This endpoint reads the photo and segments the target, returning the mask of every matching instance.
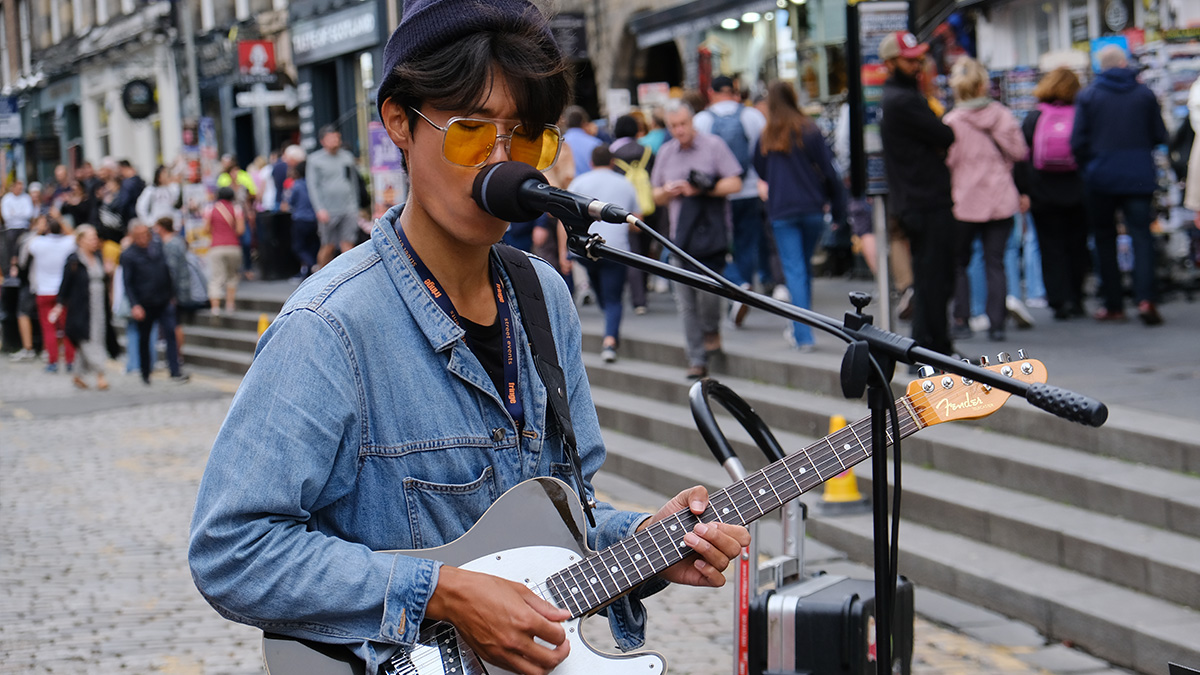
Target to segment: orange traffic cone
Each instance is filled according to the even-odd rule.
[[[864,512],[870,510],[870,503],[859,491],[853,469],[849,468],[838,475],[826,481],[820,507],[821,512],[826,515],[838,515]],[[829,431],[831,434],[848,425],[846,419],[840,415],[836,415],[831,418]]]

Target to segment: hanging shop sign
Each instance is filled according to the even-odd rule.
[[[122,90],[122,100],[123,108],[131,119],[138,120],[145,119],[154,113],[156,109],[155,90],[153,84],[143,79],[136,79],[127,83]]]
[[[277,80],[276,69],[275,46],[271,40],[241,40],[237,46],[238,54],[239,82],[243,84],[274,84]]]
[[[582,13],[559,13],[550,20],[550,29],[563,54],[570,60],[580,61],[589,59],[586,30],[586,16]]]
[[[1101,30],[1101,35],[1108,35],[1121,34],[1134,25],[1134,11],[1133,0],[1101,0],[1098,4],[1100,14],[1099,19]]]

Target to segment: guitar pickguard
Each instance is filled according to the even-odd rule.
[[[421,632],[420,647],[393,657],[387,675],[510,675],[510,671],[480,661],[449,624],[437,622]],[[526,585],[536,592],[548,576],[578,561],[581,554],[569,549],[545,546],[529,546],[496,552],[461,565],[463,569],[488,574]],[[658,653],[644,652],[629,655],[607,654],[594,649],[582,638],[579,619],[572,619],[562,623],[571,644],[569,657],[553,671],[557,675],[661,675],[665,670],[665,660]]]

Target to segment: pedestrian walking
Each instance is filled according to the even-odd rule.
[[[151,185],[146,187],[138,198],[135,209],[137,217],[142,223],[155,224],[160,218],[167,217],[173,221],[174,228],[178,229],[181,223],[181,189],[178,178],[168,167],[161,165],[156,168]]]
[[[204,213],[203,228],[209,232],[211,242],[207,256],[209,272],[209,285],[208,292],[211,310],[214,315],[220,316],[223,299],[225,313],[230,314],[235,310],[236,291],[240,281],[241,239],[246,227],[245,212],[241,205],[236,204],[234,190],[230,187],[220,187],[217,192],[217,200]]]
[[[729,248],[730,217],[727,197],[742,189],[742,167],[726,143],[717,136],[696,131],[692,123],[692,107],[681,101],[671,101],[666,108],[666,121],[673,138],[662,146],[657,156],[652,178],[656,205],[667,207],[671,239],[686,252],[717,273],[723,272]],[[687,377],[693,380],[707,376],[709,355],[722,351],[720,328],[723,300],[718,296],[676,283],[675,293],[684,329],[688,364]]]
[[[306,161],[306,182],[309,196],[316,214],[321,245],[317,259],[317,270],[330,262],[338,250],[344,254],[356,245],[360,231],[358,225],[358,198],[360,177],[357,169],[355,157],[343,147],[341,133],[333,126],[326,126],[321,130],[320,137],[321,149],[309,154]]]
[[[763,286],[769,286],[772,282],[768,269],[760,269],[761,252],[766,224],[763,202],[758,193],[758,180],[760,176],[756,171],[753,160],[754,149],[767,122],[763,114],[754,108],[743,104],[731,78],[727,76],[716,76],[711,83],[710,106],[694,115],[694,125],[697,132],[714,134],[723,140],[741,165],[742,189],[728,197],[732,226],[732,265],[726,267],[726,278],[748,290],[752,287],[757,272]],[[730,321],[736,328],[741,326],[749,307],[741,303],[732,303]]]
[[[317,217],[311,201],[306,178],[306,161],[302,160],[289,169],[290,185],[285,191],[285,205],[291,216],[291,239],[292,249],[296,257],[300,262],[300,276],[306,279],[317,267],[317,257],[320,246]]]
[[[17,180],[10,185],[10,189],[0,200],[0,215],[3,219],[6,248],[9,258],[7,267],[11,269],[15,267],[20,244],[19,240],[29,233],[31,221],[37,214],[33,201],[24,189],[24,182]]]
[[[954,291],[954,250],[955,228],[949,171],[946,165],[946,154],[956,134],[938,118],[921,89],[919,79],[928,45],[920,43],[911,33],[901,31],[887,35],[880,41],[879,54],[889,73],[882,92],[880,129],[889,194],[888,206],[909,239],[913,270],[912,337],[924,347],[946,354],[954,352],[946,316],[949,301]]]
[[[597,298],[597,302],[605,317],[605,327],[601,348],[601,357],[607,364],[616,361],[623,310],[623,298],[627,275],[626,267],[620,263],[605,259],[593,260],[584,258],[583,263],[588,271],[590,284]],[[636,189],[623,177],[612,169],[612,152],[604,145],[597,145],[592,152],[592,170],[575,178],[568,187],[569,191],[589,196],[601,201],[617,205],[640,218],[641,212]],[[610,247],[625,251],[630,251],[630,230],[636,228],[625,223],[614,224],[596,221],[589,228],[589,233],[601,236]]]
[[[613,170],[626,178],[634,188],[638,198],[638,211],[649,228],[656,228],[659,215],[653,200],[653,188],[650,177],[653,169],[654,150],[638,142],[642,127],[633,115],[623,115],[616,120],[613,127],[614,141],[609,147],[613,160]],[[647,272],[630,266],[627,271],[627,282],[630,290],[631,302],[637,315],[647,312]],[[630,250],[634,254],[646,256],[650,255],[651,243],[650,237],[637,228],[631,228],[628,234]]]
[[[175,331],[176,311],[174,286],[161,243],[154,240],[148,226],[135,220],[130,228],[131,245],[121,255],[124,289],[130,305],[130,317],[138,323],[138,348],[142,381],[149,386],[151,382],[151,328],[156,324],[166,345],[166,355],[171,381],[184,383],[189,379],[181,370]]]
[[[35,296],[43,343],[47,359],[46,373],[58,372],[59,352],[59,337],[65,327],[65,317],[62,313],[51,316],[63,279],[64,268],[68,256],[76,250],[75,238],[63,229],[61,222],[49,216],[38,216],[39,229],[44,228],[44,232],[29,241],[29,251],[31,270],[30,281]],[[63,340],[63,353],[66,371],[71,373],[75,360],[75,345],[69,338]]]
[[[1099,292],[1104,305],[1092,315],[1099,321],[1125,321],[1123,280],[1117,258],[1117,236],[1116,211],[1121,210],[1133,250],[1133,294],[1140,318],[1148,326],[1160,325],[1163,321],[1157,307],[1154,240],[1149,228],[1153,220],[1152,197],[1157,187],[1157,171],[1153,157],[1153,148],[1167,141],[1167,132],[1156,96],[1149,88],[1137,81],[1137,71],[1129,67],[1125,50],[1115,44],[1100,49],[1097,58],[1102,72],[1078,97],[1071,141],[1072,150],[1083,175],[1088,216],[1098,264]]]
[[[768,114],[766,126],[754,151],[754,164],[759,181],[766,185],[767,209],[792,303],[803,308],[812,307],[812,257],[821,238],[827,230],[826,208],[834,221],[844,223],[846,218],[846,196],[842,181],[834,167],[832,153],[814,122],[800,110],[795,90],[789,82],[777,81],[769,85],[767,97]],[[812,351],[815,343],[811,326],[798,322],[794,322],[785,329],[785,341],[802,351]]]
[[[987,96],[990,80],[986,69],[971,57],[962,57],[953,66],[950,81],[957,104],[943,119],[954,132],[954,143],[949,147],[946,162],[950,172],[954,215],[957,222],[955,242],[955,282],[953,339],[966,339],[972,335],[968,322],[971,315],[970,292],[967,269],[972,257],[974,240],[981,239],[986,282],[986,313],[989,319],[988,338],[994,341],[1004,341],[1008,291],[1005,267],[1005,250],[1014,226],[1014,217],[1020,210],[1019,194],[1012,176],[1014,164],[1027,158],[1028,149],[1016,119],[1008,108]]]
[[[162,244],[163,252],[171,278],[173,287],[173,299],[176,316],[175,329],[176,341],[180,364],[184,362],[184,351],[185,337],[183,325],[185,320],[190,319],[195,313],[196,308],[192,303],[192,276],[188,261],[188,247],[186,239],[175,231],[175,220],[170,216],[162,216],[154,223],[152,229],[153,234]]]
[[[1022,124],[1023,135],[1032,155],[1015,166],[1014,177],[1024,205],[1031,214],[1041,251],[1041,262],[1047,302],[1058,321],[1083,316],[1083,284],[1090,266],[1090,255],[1087,245],[1088,230],[1082,179],[1069,143],[1076,114],[1074,103],[1081,86],[1078,76],[1068,68],[1060,67],[1045,75],[1033,90],[1039,106],[1027,115]]]
[[[73,384],[80,389],[88,389],[87,376],[94,375],[96,388],[103,391],[110,387],[106,377],[106,366],[109,344],[115,344],[115,334],[111,325],[110,305],[107,301],[109,279],[99,252],[101,242],[93,226],[85,224],[75,230],[76,250],[68,256],[64,269],[62,282],[55,306],[51,309],[51,321],[57,320],[61,315],[65,315],[64,331],[68,340],[76,346],[79,357],[80,367],[73,377]]]

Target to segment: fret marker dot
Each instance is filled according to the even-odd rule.
[[[677,530],[677,526],[675,525],[671,525],[669,529],[672,531],[676,531]]]
[[[760,488],[760,489],[758,492],[759,495],[765,495],[765,489]]]
[[[634,559],[637,560],[641,560],[643,557],[640,553],[639,554],[635,554]]]
[[[846,444],[843,446],[844,450],[850,451],[852,446],[850,444]]]
[[[579,594],[580,590],[578,587],[572,587],[570,592],[573,594]]]
[[[596,577],[594,577],[589,580],[589,583],[594,585],[595,584],[599,581],[598,580]]]
[[[722,509],[722,513],[724,514],[728,514],[730,511],[728,507]]]
[[[799,473],[802,474],[806,473],[807,471],[808,470],[804,467],[800,467],[799,469]]]
[[[610,568],[610,572],[614,573],[614,574],[618,571],[618,567],[614,565]]]

